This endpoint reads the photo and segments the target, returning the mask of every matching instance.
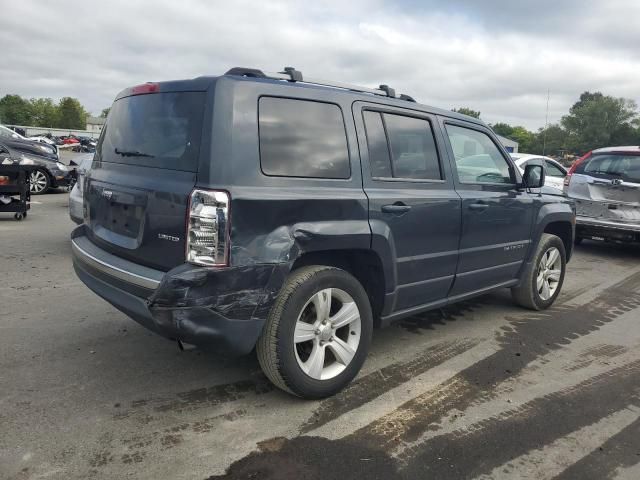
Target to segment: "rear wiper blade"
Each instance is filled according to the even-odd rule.
[[[132,150],[133,151],[120,150],[117,148],[114,149],[115,153],[120,155],[124,157],[129,157],[127,156],[134,157],[154,157],[154,155]]]
[[[609,175],[621,177],[623,176],[623,174],[618,172],[604,171],[598,170],[596,170],[591,173]]]

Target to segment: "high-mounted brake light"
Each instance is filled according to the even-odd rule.
[[[578,166],[582,163],[592,155],[592,151],[588,152],[573,163],[564,179],[564,186],[567,187],[570,185],[570,182],[572,174],[574,173]]]
[[[189,212],[187,224],[186,260],[191,263],[206,266],[227,266],[229,262],[229,231],[230,198],[228,193],[223,191],[214,191],[194,189],[190,195]]]
[[[130,89],[132,95],[138,95],[142,94],[155,93],[159,91],[159,84],[149,82],[147,83],[135,86]]]

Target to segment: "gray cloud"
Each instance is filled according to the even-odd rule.
[[[424,103],[446,108],[468,106],[481,111],[486,122],[506,121],[537,129],[544,124],[547,89],[551,90],[550,121],[557,121],[583,90],[595,90],[639,100],[637,77],[640,70],[640,3],[630,0],[591,2],[540,0],[536,2],[472,1],[407,0],[393,3],[380,0],[340,2],[237,1],[230,3],[184,0],[85,2],[75,1],[41,2],[22,0],[4,5],[0,25],[0,44],[3,48],[0,66],[0,95],[15,93],[30,97],[76,96],[95,114],[108,105],[121,88],[147,81],[220,74],[232,66],[253,66],[272,71],[291,64],[311,76],[367,85],[386,83]]]

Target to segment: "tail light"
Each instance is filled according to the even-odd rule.
[[[573,163],[564,179],[564,186],[569,186],[571,177],[572,175],[580,164],[582,163],[592,155],[592,151],[588,152]]]
[[[159,84],[150,82],[135,86],[130,88],[130,95],[137,95],[153,93],[157,93],[159,90]]]
[[[227,266],[229,261],[229,230],[230,198],[228,193],[223,191],[213,191],[194,189],[191,194],[189,205],[189,214],[187,222],[186,260],[191,263],[206,266]]]

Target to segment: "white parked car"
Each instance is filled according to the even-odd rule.
[[[567,169],[555,160],[546,156],[522,153],[512,153],[511,156],[522,174],[524,173],[524,169],[529,162],[534,160],[544,162],[546,169],[546,174],[544,186],[556,189],[562,192],[564,180],[567,175]]]

